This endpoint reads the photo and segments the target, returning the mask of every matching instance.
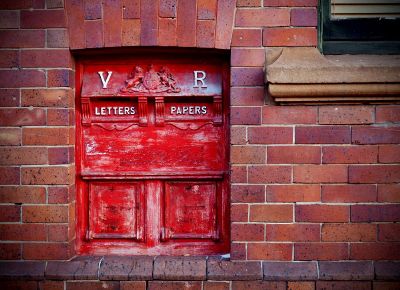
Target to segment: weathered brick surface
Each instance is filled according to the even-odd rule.
[[[52,280],[97,280],[98,276],[98,265],[101,257],[95,257],[86,259],[74,261],[62,262],[58,261],[48,262],[45,273],[46,278]]]
[[[260,262],[236,262],[226,261],[212,258],[207,261],[207,275],[208,279],[213,280],[258,280],[262,279],[262,270]]]
[[[319,262],[319,271],[321,280],[372,280],[374,277],[374,268],[372,262]]]
[[[149,256],[123,257],[116,257],[108,256],[110,257],[105,257],[103,262],[101,263],[99,271],[99,280],[147,280],[152,277],[153,258]]]
[[[154,263],[153,278],[157,280],[206,280],[206,257],[200,257],[196,258],[188,257],[165,257],[161,256],[155,258]]]
[[[270,280],[274,281],[279,280],[290,281],[313,280],[318,279],[317,263],[313,262],[295,262],[297,263],[289,262],[263,262],[263,272],[264,280]]]

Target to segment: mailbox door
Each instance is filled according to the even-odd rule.
[[[223,54],[194,54],[166,52],[149,55],[144,53],[127,56],[86,58],[78,63],[77,70],[77,163],[77,242],[78,252],[85,254],[165,254],[170,255],[227,253],[229,249],[229,143],[229,102],[228,56]]]

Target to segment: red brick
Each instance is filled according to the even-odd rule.
[[[67,164],[73,162],[72,158],[70,156],[70,148],[66,147],[50,147],[52,148],[48,148],[48,163],[52,165],[61,164]]]
[[[46,85],[46,81],[45,72],[40,70],[2,70],[0,73],[0,87],[8,88],[31,87],[43,87]]]
[[[44,290],[64,290],[64,286],[65,282],[63,281],[54,281],[47,280],[40,282],[40,286],[39,289]]]
[[[261,202],[265,202],[265,190],[264,185],[231,185],[231,202],[245,202],[252,203]]]
[[[351,134],[350,127],[346,126],[304,126],[300,127],[296,127],[295,132],[296,136],[295,141],[298,144],[343,144],[350,143],[351,139]]]
[[[65,204],[69,202],[69,188],[65,186],[58,186],[54,187],[48,187],[48,203],[51,204]]]
[[[319,146],[274,146],[272,147],[268,147],[267,156],[267,163],[272,164],[296,164],[300,163],[301,164],[308,163],[321,164],[321,150]]]
[[[123,18],[126,19],[139,19],[140,17],[140,0],[122,0],[123,12]],[[160,16],[162,17],[161,13]]]
[[[347,243],[296,243],[294,246],[294,259],[297,260],[348,260],[348,247]]]
[[[35,164],[47,164],[47,149],[42,147],[0,147],[0,164],[5,165],[19,165],[28,164],[26,165]]]
[[[0,11],[0,28],[19,28],[19,15],[18,11],[8,11],[2,10],[4,11]]]
[[[374,281],[373,284],[373,289],[376,290],[398,290],[400,287],[400,282],[386,282]],[[365,289],[369,289],[371,288],[367,288]]]
[[[298,7],[307,6],[317,6],[317,0],[264,0],[264,6],[294,6]]]
[[[52,126],[63,126],[72,125],[71,118],[70,118],[72,114],[72,110],[61,108],[50,108],[48,109],[47,110],[47,125]]]
[[[322,193],[321,198],[323,202],[343,203],[370,202],[375,202],[377,199],[377,189],[375,185],[369,185],[365,184],[355,185],[345,184],[347,185],[322,185]]]
[[[146,290],[146,281],[121,281],[120,284],[120,290]]]
[[[9,167],[3,166],[1,167],[0,168],[0,184],[9,185],[21,184],[20,183],[20,168],[18,167]]]
[[[59,28],[66,27],[66,22],[64,10],[34,10],[30,11],[26,10],[21,11],[21,28],[27,28],[31,29],[40,28]]]
[[[231,225],[231,240],[234,241],[263,241],[264,239],[264,225],[262,224],[235,224],[235,223]]]
[[[231,65],[233,66],[244,67],[261,67],[264,65],[265,59],[265,53],[264,49],[248,48],[233,48],[231,51]]]
[[[400,260],[400,243],[391,243],[354,243],[350,244],[350,259],[359,260]]]
[[[196,47],[196,17],[197,19],[196,10],[196,0],[188,0],[186,1],[180,1],[178,7],[177,16],[178,14],[177,21],[177,40],[178,46],[189,47]]]
[[[85,42],[84,23],[85,16],[84,7],[84,3],[87,1],[66,1],[65,4],[66,9],[65,9],[68,16],[68,21],[69,43],[71,49],[79,49],[86,48]]]
[[[0,259],[3,260],[16,260],[21,259],[21,244],[17,243],[10,243],[4,244],[0,244]],[[35,288],[34,288],[35,290],[37,289]],[[1,287],[1,283],[0,285]]]
[[[293,127],[248,127],[248,139],[250,144],[293,144]]]
[[[94,20],[90,21],[85,21],[84,24],[85,38],[86,44],[86,48],[97,48],[102,47],[104,46],[103,31],[103,21],[101,20]]]
[[[286,243],[248,243],[247,256],[249,260],[281,260],[288,261],[292,259],[292,244]],[[254,289],[253,287],[249,289]]]
[[[177,0],[160,0],[159,3],[159,17],[168,18],[176,18],[177,14],[176,13],[177,4]]]
[[[317,10],[314,8],[305,8],[301,9],[291,9],[290,12],[290,25],[293,26],[317,26]]]
[[[44,50],[21,50],[21,66],[30,68],[41,67],[47,68],[58,67],[71,67],[71,58],[69,50],[63,49],[48,49]]]
[[[102,2],[101,2],[94,0],[85,0],[84,3],[84,10],[85,20],[90,20],[101,19],[102,17]]]
[[[120,290],[119,285],[120,285],[119,281],[67,281],[66,284],[66,290],[80,290],[84,289],[97,290],[105,290],[103,289],[112,290]],[[126,288],[128,289],[130,290],[130,288]]]
[[[230,95],[231,101],[231,105],[234,106],[262,106],[264,103],[265,92],[264,91],[264,87],[231,87]]]
[[[260,0],[237,0],[237,7],[260,7],[261,5],[261,4]]]
[[[355,242],[376,241],[377,229],[375,224],[354,224],[348,223],[350,224],[322,224],[322,231],[321,235],[322,241],[335,242]]]
[[[288,290],[315,290],[315,282],[292,282],[288,281]]]
[[[382,204],[378,205],[351,205],[351,222],[374,222],[378,221],[383,222],[393,222],[400,221],[400,204]]]
[[[47,47],[52,48],[68,48],[69,41],[68,38],[68,31],[65,29],[48,29],[47,32],[47,40],[46,38],[47,43]]]
[[[27,243],[23,245],[23,258],[29,260],[65,260],[69,259],[71,255],[70,252],[69,245],[65,243],[35,243],[31,244]]]
[[[205,20],[216,19],[217,0],[198,0],[197,3],[197,17],[198,19]]]
[[[247,167],[245,166],[231,166],[231,182],[234,183],[246,183],[247,181]]]
[[[350,289],[355,290],[371,290],[371,283],[368,281],[317,281],[316,284],[316,289],[319,290],[346,290]]]
[[[46,8],[49,9],[59,8],[63,8],[64,6],[63,0],[46,0]]]
[[[361,126],[357,126],[352,128],[352,144],[369,144],[400,143],[400,127],[396,126],[390,127],[379,127]]]
[[[316,241],[320,241],[320,225],[316,224],[266,224],[266,241],[278,241],[297,242]]]
[[[0,224],[0,231],[2,234],[2,240],[21,241],[43,241],[47,239],[46,229],[44,224]]]
[[[68,209],[66,206],[54,205],[31,205],[27,206],[23,206],[23,210],[22,215],[23,222],[32,223],[40,223],[44,222],[47,223],[51,223],[68,222]]]
[[[316,124],[317,120],[317,108],[315,107],[295,106],[297,107],[281,106],[264,106],[263,111],[262,120],[263,124]]]
[[[46,115],[44,109],[32,108],[8,108],[4,109],[0,109],[0,126],[30,126],[45,125],[45,121]]]
[[[379,185],[378,186],[378,202],[400,202],[400,184],[381,184]]]
[[[206,290],[229,290],[230,288],[230,283],[228,282],[218,282],[210,281],[207,281],[203,282],[203,289]]]
[[[0,89],[0,107],[18,107],[20,104],[20,90],[18,89]]]
[[[396,105],[390,105],[388,106],[377,106],[376,109],[376,121],[377,123],[396,122],[400,122],[400,106]]]
[[[379,162],[382,163],[400,163],[400,145],[383,145],[379,146]]]
[[[232,146],[231,149],[231,163],[240,164],[251,163],[249,164],[265,163],[266,150],[265,146]]]
[[[231,207],[231,221],[234,222],[247,222],[248,220],[248,205],[246,204],[232,204]]]
[[[45,47],[45,30],[0,30],[0,48],[40,48]]]
[[[316,202],[320,201],[320,185],[266,185],[266,191],[267,201],[270,202]]]
[[[400,182],[400,165],[349,165],[349,183],[387,183]]]
[[[317,32],[316,28],[265,28],[263,31],[263,45],[266,46],[317,46]]]
[[[198,20],[196,26],[196,47],[211,48],[213,48],[215,44],[215,20]]]
[[[0,67],[3,68],[16,68],[20,67],[19,55],[19,51],[17,50],[0,50]]]
[[[322,149],[322,163],[346,163],[344,164],[353,163],[376,163],[378,158],[378,146],[323,146]]]
[[[283,8],[269,8],[247,9],[243,9],[239,8],[236,13],[235,22],[235,27],[263,27],[286,26],[290,26],[290,10]]]
[[[67,242],[68,240],[68,225],[53,224],[49,224],[48,226],[47,224],[48,241],[59,242]]]
[[[301,204],[296,204],[295,209],[295,222],[318,222],[316,223],[324,222],[348,222],[350,215],[350,206],[338,205],[312,204],[310,205]]]
[[[262,44],[262,30],[260,29],[233,29],[231,46],[234,47],[260,47]]]
[[[259,67],[247,67],[245,68],[231,68],[231,85],[234,86],[262,86],[264,82],[264,75],[263,68]]]
[[[158,42],[160,46],[176,46],[177,41],[176,36],[176,27],[177,23],[176,19],[166,18],[160,18],[159,21]]]
[[[121,1],[123,0],[114,1],[116,0],[104,0],[103,3],[104,7],[103,12],[104,45],[107,47],[118,47],[122,45],[121,38],[121,29],[122,21],[121,12],[122,8]]]
[[[232,107],[231,110],[231,124],[234,125],[256,125],[261,123],[261,111],[260,107]]]
[[[138,19],[124,19],[122,22],[122,45],[125,46],[138,46],[140,43],[140,20]],[[163,45],[163,42],[160,42],[160,45]],[[162,22],[160,22],[161,26]]]
[[[347,182],[348,180],[347,165],[300,165],[294,166],[293,175],[293,179],[295,183],[332,183]]]
[[[261,205],[250,205],[250,221],[255,222],[293,222],[293,206],[288,204],[282,204],[278,205],[274,204],[265,204]]]
[[[286,290],[286,282],[282,281],[277,282],[273,281],[256,281],[252,280],[254,281],[232,281],[232,289],[235,290],[247,290],[251,289],[258,290],[273,290],[271,289],[278,290]]]
[[[41,187],[33,186],[35,187],[27,186],[0,186],[0,203],[45,203],[46,201],[46,187]]]
[[[198,290],[202,289],[202,286],[200,281],[149,281],[148,284],[148,290]]]
[[[400,224],[398,223],[390,223],[386,224],[378,224],[378,241],[400,241]]]
[[[50,87],[73,87],[74,83],[74,78],[72,70],[62,69],[57,69],[55,70],[47,70],[47,86]]]
[[[20,222],[21,218],[21,206],[19,205],[0,205],[0,222]]]
[[[70,144],[70,131],[68,127],[45,127],[37,128],[34,127],[30,128],[23,128],[23,144],[26,145],[66,145]]]
[[[3,127],[0,131],[0,145],[20,145],[21,143],[21,129],[19,128],[7,128]]]
[[[246,260],[246,243],[231,243],[231,259],[234,260]]]
[[[52,185],[57,184],[70,184],[73,182],[74,174],[72,167],[62,166],[51,166],[47,167],[26,167],[22,168],[22,184],[48,184]]]
[[[216,35],[215,48],[220,49],[230,49],[231,45],[233,26],[235,15],[235,2],[228,0],[217,0],[217,12]]]
[[[248,171],[248,178],[250,183],[262,184],[267,183],[290,183],[292,175],[292,166],[285,166],[267,165],[263,166],[261,165],[259,166],[249,166]]]
[[[21,102],[23,106],[28,106],[49,107],[72,107],[73,105],[74,99],[72,90],[66,89],[24,89],[21,93]]]
[[[231,126],[230,131],[230,140],[231,144],[234,145],[246,144],[247,140],[246,133],[246,127],[236,127]]]
[[[321,106],[319,109],[319,123],[322,124],[366,124],[373,123],[374,119],[374,107],[370,106]]]

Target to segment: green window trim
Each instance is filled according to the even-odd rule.
[[[360,18],[338,19],[331,19],[330,9],[331,5],[330,0],[319,0],[319,23],[318,27],[319,47],[320,51],[324,54],[400,54],[400,18]]]

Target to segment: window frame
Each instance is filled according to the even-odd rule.
[[[400,54],[400,22],[400,18],[367,18],[331,19],[331,0],[319,0],[318,42],[319,50],[324,54]]]

